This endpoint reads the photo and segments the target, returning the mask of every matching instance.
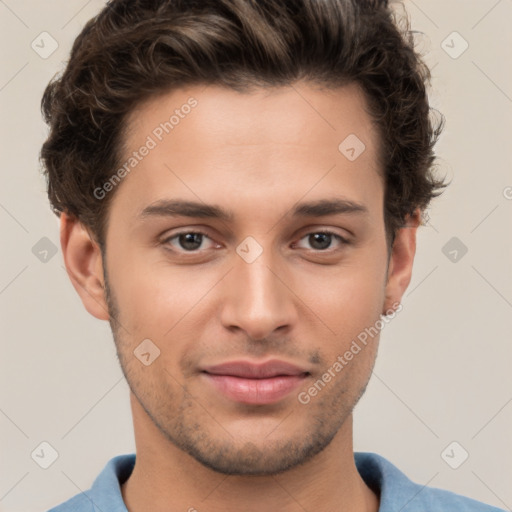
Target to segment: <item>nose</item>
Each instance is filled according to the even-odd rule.
[[[286,331],[296,322],[297,312],[294,300],[295,296],[289,287],[285,274],[273,261],[269,251],[265,251],[253,262],[249,263],[236,256],[235,266],[225,279],[224,301],[221,316],[221,321],[224,327],[230,330],[242,329],[249,338],[256,340],[261,340],[268,337],[277,330]]]

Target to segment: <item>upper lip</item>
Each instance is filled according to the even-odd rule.
[[[281,376],[299,376],[307,374],[307,370],[286,362],[278,360],[273,360],[263,363],[256,363],[245,361],[234,361],[212,366],[203,367],[203,371],[209,374],[215,375],[234,376],[234,377],[260,379]]]

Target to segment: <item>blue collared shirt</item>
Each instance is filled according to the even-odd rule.
[[[422,486],[413,482],[389,461],[375,453],[355,452],[354,456],[357,469],[363,479],[370,488],[380,496],[379,512],[504,512],[504,509],[499,509],[460,495],[444,490]],[[120,487],[129,477],[135,465],[135,454],[118,455],[111,459],[95,480],[90,490],[75,496],[47,512],[128,512],[123,500]]]

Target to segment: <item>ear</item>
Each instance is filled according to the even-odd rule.
[[[98,319],[105,320],[109,319],[108,307],[106,302],[104,286],[103,265],[101,250],[86,228],[75,218],[62,213],[60,219],[60,239],[65,266],[68,274],[75,289],[79,295],[87,311]]]
[[[385,301],[383,315],[386,311],[395,310],[410,282],[416,248],[416,237],[417,229],[420,224],[421,211],[417,209],[412,216],[407,216],[405,226],[398,230],[392,247],[388,269],[387,281],[385,289]]]

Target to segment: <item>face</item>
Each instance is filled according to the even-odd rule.
[[[390,297],[399,299],[388,279],[388,255],[383,213],[384,188],[378,161],[378,135],[365,109],[365,99],[355,85],[328,91],[304,85],[242,93],[215,87],[191,87],[157,97],[139,107],[129,118],[125,161],[137,150],[137,162],[117,185],[109,213],[104,266],[110,318],[120,363],[140,411],[168,441],[215,471],[233,474],[268,474],[280,472],[306,461],[327,447],[345,424],[367,384],[377,352],[378,335],[370,336],[357,353],[353,343],[364,330],[376,325]],[[163,124],[178,109],[171,126]],[[351,133],[350,145],[338,147]]]

